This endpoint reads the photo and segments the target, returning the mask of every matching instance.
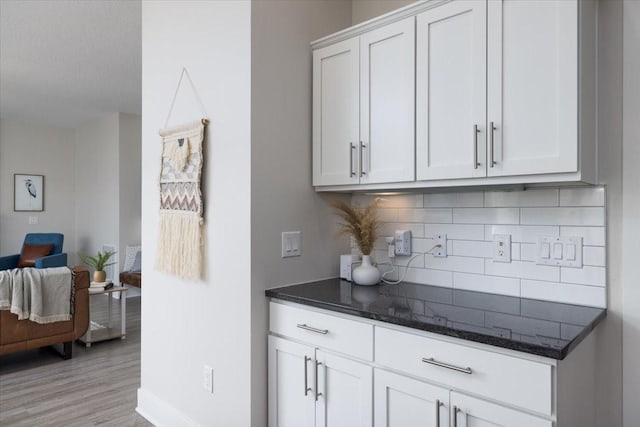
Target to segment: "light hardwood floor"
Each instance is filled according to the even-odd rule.
[[[73,358],[65,361],[50,349],[42,349],[0,356],[0,426],[146,426],[152,425],[135,412],[137,391],[140,381],[140,297],[127,299],[127,335],[125,340],[117,339],[93,344],[91,348],[85,348],[84,344],[74,343]],[[92,319],[104,321],[107,315],[107,300],[105,296],[96,296],[91,298]],[[114,319],[119,320],[119,303],[112,306]]]

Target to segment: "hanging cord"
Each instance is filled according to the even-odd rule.
[[[399,284],[404,281],[405,278],[408,271],[409,266],[414,259],[418,257],[423,255],[430,254],[436,249],[441,247],[441,244],[436,244],[428,251],[424,254],[417,254],[410,258],[405,267],[405,270],[400,279],[396,281],[390,281],[384,278],[385,276],[395,271],[395,263],[391,264],[394,268],[382,274],[381,280],[386,284],[393,285]]]
[[[202,114],[203,112],[204,117],[202,121],[205,126],[208,123],[207,114],[202,101],[199,96],[195,86],[186,68],[187,67],[183,67],[175,92],[173,96],[170,108],[165,122],[164,127],[166,129],[174,107],[178,92],[180,88],[182,81],[183,77],[186,75],[191,87],[194,96],[199,104]]]

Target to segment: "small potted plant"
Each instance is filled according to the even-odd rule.
[[[78,255],[83,263],[95,269],[93,276],[93,282],[106,282],[106,273],[104,270],[105,267],[115,264],[115,262],[108,263],[111,257],[117,253],[114,251],[106,251],[103,253],[98,251],[96,256],[91,256],[79,253]]]
[[[379,270],[372,264],[370,255],[374,247],[375,242],[378,236],[381,224],[377,217],[377,210],[380,203],[380,199],[375,199],[370,205],[363,209],[354,208],[350,205],[341,201],[334,201],[330,204],[336,209],[338,215],[343,221],[340,225],[339,233],[352,237],[357,245],[362,255],[362,264],[354,269],[352,276],[353,281],[357,284],[362,285],[374,285],[379,283],[381,275]]]

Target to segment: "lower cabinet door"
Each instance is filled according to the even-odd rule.
[[[451,414],[452,418],[451,427],[492,427],[496,426],[507,427],[553,427],[552,421],[547,420],[512,409],[454,392],[451,392],[450,399],[452,410]]]
[[[315,386],[313,382],[314,362],[314,347],[303,345],[269,335],[268,381],[269,387],[268,399],[269,411],[269,427],[313,427],[315,423]]]
[[[374,373],[374,412],[375,427],[444,427],[449,425],[449,390],[435,386],[398,374],[375,368]]]
[[[367,365],[345,358],[317,350],[314,373],[317,372],[318,395],[316,405],[316,427],[372,427],[372,368]]]

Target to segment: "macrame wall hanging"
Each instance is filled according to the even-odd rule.
[[[208,121],[205,110],[187,70],[183,68],[164,127],[160,132],[162,147],[160,181],[159,237],[157,250],[156,267],[159,271],[184,278],[196,280],[201,278],[203,268],[203,201],[201,187],[202,168],[204,164],[203,147],[205,132]],[[168,124],[184,75],[188,79],[194,96],[200,105],[204,118],[178,126],[167,128]]]

